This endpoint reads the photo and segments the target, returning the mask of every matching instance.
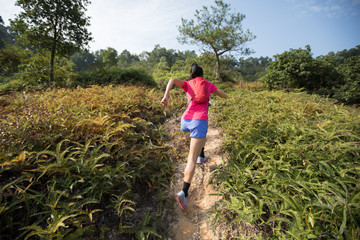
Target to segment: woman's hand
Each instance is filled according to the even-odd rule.
[[[165,108],[168,107],[168,97],[166,96],[165,95],[161,101],[161,103]]]

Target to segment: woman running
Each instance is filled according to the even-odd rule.
[[[167,85],[164,96],[161,102],[165,108],[168,106],[169,99],[169,93],[174,84],[182,88],[187,93],[187,108],[181,118],[181,130],[184,132],[190,132],[190,147],[187,164],[184,173],[184,178],[183,189],[176,194],[176,199],[183,210],[187,209],[188,192],[195,170],[196,162],[201,163],[201,159],[199,156],[205,144],[207,131],[208,131],[208,111],[209,99],[211,92],[223,98],[227,97],[224,91],[220,90],[212,83],[203,79],[203,69],[195,63],[192,63],[190,71],[190,76],[191,80],[187,81],[176,79],[170,79]],[[206,101],[198,100],[200,95],[206,95]],[[199,87],[199,82],[202,82],[203,87]]]

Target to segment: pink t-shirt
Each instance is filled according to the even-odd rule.
[[[182,89],[186,92],[187,96],[187,101],[188,105],[186,110],[185,111],[182,116],[184,119],[191,120],[208,120],[208,103],[202,104],[197,104],[195,101],[191,100],[194,96],[194,91],[192,90],[190,85],[188,81],[184,81],[184,85]],[[206,81],[209,94],[209,95],[217,90],[217,88],[213,83]]]

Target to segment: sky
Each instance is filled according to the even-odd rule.
[[[224,0],[231,5],[232,12],[238,12],[246,15],[242,23],[243,29],[249,29],[257,38],[246,45],[256,52],[248,56],[236,55],[240,57],[272,57],[290,49],[305,49],[305,45],[310,45],[314,57],[325,55],[332,51],[336,52],[355,47],[360,44],[360,0]],[[178,27],[181,23],[181,18],[189,20],[194,18],[195,11],[203,8],[201,7],[214,5],[214,0],[130,0],[91,0],[91,4],[87,8],[86,15],[91,17],[89,30],[94,39],[89,45],[90,50],[94,51],[111,47],[117,50],[119,54],[125,49],[134,54],[139,54],[145,51],[151,51],[158,43],[161,47],[183,51],[188,50],[195,50],[199,55],[201,47],[194,45],[180,45],[177,39],[179,35]],[[15,5],[16,0],[0,0],[0,14],[5,22],[5,26],[10,24],[8,19],[14,19],[22,9]]]

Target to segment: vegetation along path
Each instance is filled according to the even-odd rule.
[[[215,203],[221,199],[217,194],[216,190],[211,185],[211,172],[221,165],[225,159],[221,149],[222,134],[220,129],[215,128],[214,124],[210,121],[205,150],[205,155],[209,157],[209,161],[202,165],[197,165],[196,172],[190,188],[189,194],[188,209],[184,212],[177,204],[174,200],[174,209],[168,213],[171,215],[171,223],[170,223],[172,230],[171,239],[179,240],[200,239],[219,239],[220,236],[216,236],[212,229],[210,212],[213,208]],[[184,149],[182,156],[183,160],[178,162],[176,165],[172,186],[169,192],[169,197],[174,198],[175,194],[181,189],[183,181],[183,174],[186,164],[186,152]],[[167,122],[167,129],[174,131],[180,127],[180,119],[173,119]],[[177,145],[184,145],[185,141],[179,142],[179,135],[174,134],[170,144]]]

